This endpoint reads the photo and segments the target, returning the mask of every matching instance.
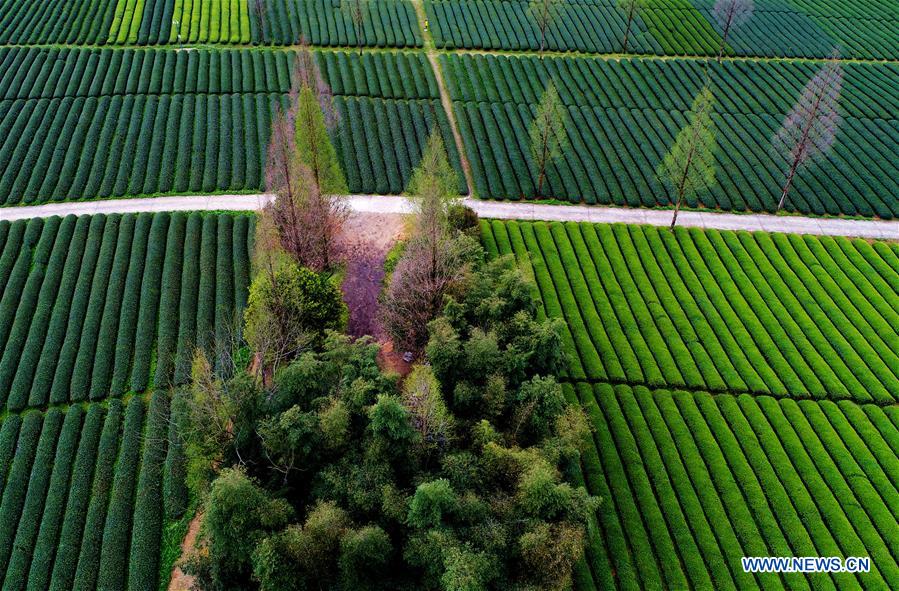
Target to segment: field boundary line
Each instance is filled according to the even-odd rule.
[[[0,45],[0,49],[35,49],[134,50],[212,51],[223,50],[246,50],[264,52],[295,51],[306,48],[318,52],[356,52],[358,47],[347,45],[315,45],[307,46],[299,44],[271,45],[209,43],[183,44],[179,46],[175,43],[155,45],[125,44],[114,44],[12,43]],[[430,47],[426,47],[424,41],[422,46],[363,46],[362,51],[366,53],[426,52],[432,51],[437,55],[486,55],[524,57],[540,57],[541,53],[537,50],[492,48],[454,48],[438,47],[431,41]],[[636,58],[650,60],[677,60],[714,61],[718,59],[717,55],[686,54],[682,55],[642,53],[592,52],[576,50],[544,50],[541,56],[552,58],[562,57],[599,59],[619,61],[623,59]],[[815,57],[809,56],[768,56],[726,55],[721,58],[723,62],[755,61],[760,62],[801,62],[820,63],[829,60],[828,56]],[[874,58],[844,58],[839,59],[842,64],[899,65],[899,58],[882,59]],[[414,6],[422,0],[409,0]],[[424,34],[423,21],[419,22]],[[430,31],[426,35],[430,40]]]
[[[707,229],[754,231],[852,237],[899,241],[899,220],[865,220],[834,218],[820,218],[786,215],[729,213],[690,210],[679,213],[678,226]],[[0,220],[14,220],[41,217],[142,212],[183,211],[254,211],[262,208],[273,199],[273,194],[263,194],[181,196],[50,203],[44,205],[0,207]],[[669,226],[672,214],[671,210],[577,205],[556,205],[510,201],[493,201],[464,198],[463,203],[484,218],[531,221],[562,221]],[[406,197],[378,195],[347,195],[350,209],[360,213],[408,214],[414,210],[412,204]]]
[[[422,35],[423,43],[423,49],[431,66],[438,88],[443,109],[445,113],[457,148],[464,177],[468,187],[468,196],[474,195],[474,182],[462,139],[456,120],[452,101],[446,88],[434,43],[431,34],[422,0],[409,0],[413,6]]]

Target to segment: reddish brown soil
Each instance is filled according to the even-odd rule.
[[[187,555],[194,548],[202,520],[202,513],[197,511],[190,523],[184,539],[181,545],[182,553],[182,557]],[[194,580],[192,576],[186,575],[176,563],[172,571],[168,591],[191,591]]]

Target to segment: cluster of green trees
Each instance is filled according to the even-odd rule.
[[[459,299],[449,297],[443,314],[431,324],[426,354],[431,365],[418,365],[403,383],[377,369],[378,347],[366,339],[354,342],[330,331],[319,347],[311,347],[277,372],[270,388],[246,374],[221,382],[200,371],[193,387],[181,395],[183,430],[194,469],[207,469],[212,458],[224,469],[213,481],[206,503],[201,547],[186,563],[203,589],[248,588],[257,583],[260,589],[562,589],[570,583],[571,569],[582,554],[587,517],[599,501],[563,479],[589,437],[590,428],[581,410],[567,404],[560,387],[550,376],[561,366],[556,325],[537,321],[533,290],[508,259],[474,265]],[[209,396],[220,400],[221,421],[209,421],[205,411]]]
[[[251,286],[244,334],[255,356],[249,370],[218,371],[201,350],[194,359],[192,384],[174,397],[173,412],[185,454],[188,485],[203,499],[204,520],[197,549],[185,558],[184,566],[203,590],[408,589],[566,589],[571,585],[572,569],[583,553],[587,520],[600,501],[567,481],[590,437],[590,426],[580,408],[569,404],[554,377],[563,367],[558,321],[538,320],[537,292],[510,258],[488,259],[475,238],[476,219],[457,204],[456,177],[438,134],[432,136],[408,189],[417,206],[413,231],[382,295],[383,321],[389,335],[420,358],[405,380],[378,367],[379,348],[368,336],[354,341],[341,333],[346,311],[332,277],[340,258],[309,257],[308,246],[296,250],[299,235],[308,229],[300,212],[335,179],[327,179],[334,156],[324,143],[294,140],[281,120],[268,174],[278,198],[257,225],[255,278]],[[281,118],[298,122],[296,130],[323,129],[326,117],[303,117],[301,104]],[[315,96],[316,76],[311,69],[298,99]]]

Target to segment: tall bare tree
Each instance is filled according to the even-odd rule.
[[[368,13],[368,4],[369,0],[341,0],[340,5],[342,11],[348,15],[353,24],[354,32],[357,42],[357,47],[360,57],[362,53],[365,20]]]
[[[266,183],[269,191],[275,193],[276,198],[269,208],[272,219],[280,234],[283,248],[300,264],[317,271],[328,270],[339,256],[340,245],[337,237],[349,213],[346,203],[346,185],[328,129],[337,123],[330,90],[323,79],[312,54],[305,48],[298,52],[293,72],[293,83],[287,110],[275,107],[266,170]]]
[[[692,103],[690,121],[678,134],[673,145],[655,172],[661,181],[675,191],[677,197],[671,226],[672,230],[676,224],[679,211],[686,196],[694,194],[702,188],[709,188],[714,185],[716,178],[714,155],[716,144],[715,127],[711,116],[714,104],[714,97],[707,83],[700,91]]]
[[[421,160],[410,181],[407,192],[415,205],[415,219],[414,230],[394,271],[382,302],[382,321],[385,329],[397,346],[407,351],[420,352],[427,340],[427,325],[442,309],[445,295],[466,275],[471,254],[471,240],[452,230],[449,221],[449,211],[458,201],[456,174],[448,160],[441,136],[436,130],[429,139]]]
[[[716,0],[713,10],[713,16],[723,30],[721,46],[720,46],[718,58],[719,64],[723,56],[727,42],[728,36],[733,27],[738,27],[750,19],[754,11],[754,0]]]
[[[626,18],[626,23],[622,46],[622,53],[626,53],[628,45],[629,37],[634,18],[637,17],[644,4],[644,0],[617,0],[618,6],[625,14]]]
[[[528,7],[528,11],[533,19],[541,34],[539,52],[542,60],[546,42],[546,33],[557,17],[561,9],[563,0],[530,0]]]
[[[536,114],[529,127],[530,149],[532,160],[537,169],[537,195],[542,196],[543,185],[546,177],[546,169],[548,165],[562,156],[562,152],[568,144],[567,127],[567,112],[560,98],[554,82],[550,80],[536,108]]]
[[[786,170],[786,176],[778,206],[777,212],[783,208],[797,172],[806,163],[824,155],[834,144],[841,120],[838,109],[843,79],[843,70],[838,58],[838,54],[834,53],[832,57],[812,78],[805,86],[797,102],[785,118],[781,127],[772,139],[773,152]]]

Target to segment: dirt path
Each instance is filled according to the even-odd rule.
[[[465,152],[464,145],[456,120],[451,100],[444,81],[438,59],[438,54],[433,41],[427,21],[426,13],[421,0],[411,0],[422,32],[425,51],[432,68],[439,91],[442,105],[450,126],[459,155],[464,177],[468,186],[469,196],[474,194],[473,178],[468,160]]]
[[[397,241],[407,233],[407,217],[402,215],[378,213],[353,213],[344,227],[344,234],[348,250],[348,263],[342,287],[349,312],[348,333],[353,336],[371,335],[381,342],[386,342],[386,338],[378,320],[379,305],[378,298],[382,288],[384,277],[384,264],[387,254]]]
[[[191,521],[184,539],[181,545],[182,557],[186,555],[194,548],[202,520],[202,513],[198,510]],[[194,580],[191,576],[185,574],[176,563],[172,571],[168,588],[168,591],[190,591]]]

